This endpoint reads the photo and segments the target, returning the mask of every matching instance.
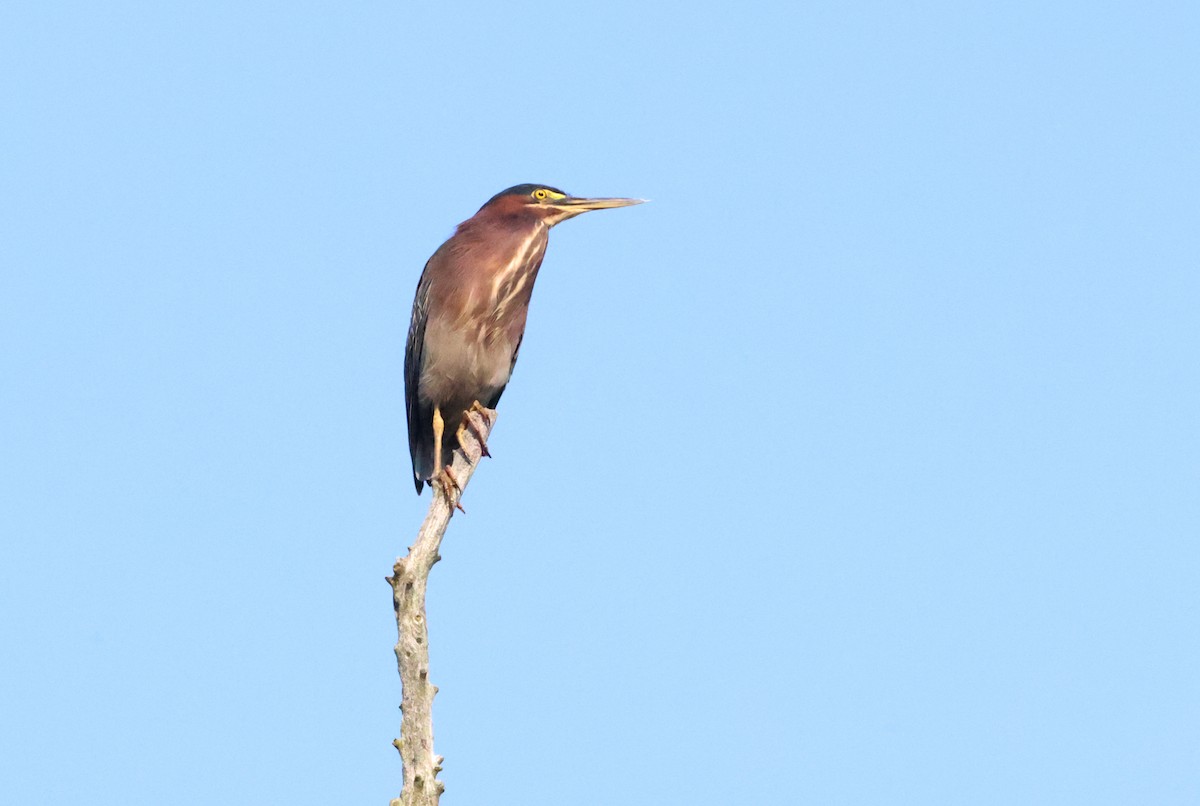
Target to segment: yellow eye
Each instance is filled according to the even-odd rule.
[[[532,194],[534,198],[540,201],[547,199],[548,194],[545,189],[537,189]]]

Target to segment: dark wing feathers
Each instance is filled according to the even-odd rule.
[[[425,329],[427,320],[429,292],[428,262],[418,284],[414,301],[410,326],[407,339],[404,366],[405,397],[410,450],[417,494],[422,492],[424,471],[433,459],[432,433],[432,413],[420,405],[418,392],[423,358]]]

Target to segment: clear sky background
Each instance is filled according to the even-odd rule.
[[[1200,13],[1194,3],[243,3],[42,2],[0,7],[0,799],[5,804],[384,804],[400,789],[395,632],[386,573],[411,540],[429,502],[412,491],[403,412],[402,358],[413,290],[427,256],[492,194],[517,182],[545,182],[578,194],[650,197],[647,206],[589,214],[555,229],[491,450],[448,534],[429,592],[437,748],[446,758],[444,804],[1192,804],[1200,802],[1200,235]]]

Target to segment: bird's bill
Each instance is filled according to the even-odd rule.
[[[589,198],[567,197],[552,202],[551,206],[572,214],[578,214],[587,211],[622,207],[640,204],[646,201],[642,199],[620,198]]]

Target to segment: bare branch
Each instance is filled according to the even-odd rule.
[[[449,485],[449,498],[444,485],[435,481],[430,485],[433,493],[429,511],[407,556],[396,561],[392,576],[387,578],[392,587],[398,634],[395,650],[402,687],[401,738],[394,741],[402,759],[404,780],[400,797],[391,800],[391,806],[437,806],[444,785],[437,778],[443,758],[434,754],[433,740],[432,703],[438,689],[429,680],[428,634],[425,611],[426,588],[430,570],[440,558],[438,551],[451,517],[486,447],[486,440],[496,420],[495,410],[473,410],[469,416],[473,426],[458,432],[463,449],[454,451],[451,471],[459,489]]]

